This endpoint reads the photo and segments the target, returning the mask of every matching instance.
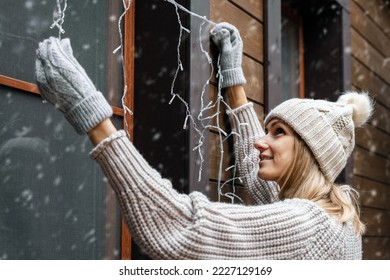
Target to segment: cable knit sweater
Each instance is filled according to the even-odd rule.
[[[253,206],[213,202],[209,201],[202,193],[194,192],[188,195],[180,194],[172,188],[171,182],[162,178],[160,174],[148,164],[126,136],[125,131],[119,131],[103,141],[90,154],[101,166],[116,194],[127,225],[135,241],[154,259],[361,259],[361,238],[355,234],[352,223],[341,224],[313,202],[301,199],[287,199],[280,202],[277,197],[278,186],[274,183],[263,181],[257,177],[258,153],[253,145],[253,141],[264,134],[251,103],[249,103],[228,113],[234,131],[241,136],[235,136],[235,150],[239,171],[242,175],[243,182],[253,200]]]

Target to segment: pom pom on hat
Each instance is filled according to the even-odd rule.
[[[365,124],[371,116],[373,112],[373,104],[368,94],[364,92],[360,93],[355,92],[347,92],[340,96],[336,103],[352,106],[353,110],[352,115],[353,122],[355,127],[359,127]]]

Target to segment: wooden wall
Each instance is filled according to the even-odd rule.
[[[385,5],[385,0],[350,0],[351,8],[352,80],[353,88],[370,92],[375,97],[375,113],[367,126],[357,131],[357,145],[354,155],[354,175],[353,182],[360,192],[362,208],[362,217],[367,226],[367,230],[363,240],[363,259],[390,259],[390,123],[390,7]]]
[[[367,230],[363,238],[363,259],[390,259],[390,93],[390,7],[385,5],[385,0],[350,0],[351,23],[352,85],[354,89],[369,91],[375,99],[375,113],[369,123],[363,128],[357,130],[356,139],[357,144],[353,157],[353,184],[360,191],[362,208],[362,217],[367,226]],[[243,68],[248,82],[245,87],[248,97],[253,101],[260,120],[263,120],[264,107],[263,46],[264,38],[263,1],[255,0],[210,0],[210,18],[215,22],[227,21],[235,25],[239,30],[244,42],[244,49]],[[210,157],[210,182],[212,198],[217,194],[216,186],[220,158],[218,134],[213,130],[211,134]],[[232,152],[231,143],[224,142],[224,169],[231,164],[229,156]],[[224,170],[222,178],[225,180],[233,176]],[[217,91],[215,85],[210,92],[215,97]]]
[[[261,121],[263,118],[264,107],[263,62],[263,1],[255,0],[231,0],[227,1],[214,0],[210,0],[210,19],[215,22],[229,22],[239,29],[244,45],[243,69],[247,82],[245,88],[248,98],[254,103],[256,111]],[[217,131],[212,130],[210,141],[210,176],[211,198],[217,200],[217,183],[219,171],[219,164],[221,156],[219,146],[219,137]],[[231,164],[231,156],[233,152],[231,142],[224,142],[223,166],[223,170]],[[222,177],[223,180],[231,178],[232,174],[228,172],[224,171]],[[217,94],[217,87],[214,85],[211,90],[211,94],[214,98]],[[239,195],[242,195],[239,190],[238,191]],[[222,118],[221,123],[224,122]]]

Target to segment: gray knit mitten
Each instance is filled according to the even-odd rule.
[[[221,56],[220,63],[222,78],[222,88],[224,88],[236,85],[241,85],[247,83],[242,69],[242,65],[243,43],[239,32],[236,27],[228,23],[219,23],[210,32],[213,42],[217,45],[221,52]]]
[[[57,107],[60,111],[64,113],[66,118],[79,134],[84,134],[104,120],[112,116],[112,109],[101,92],[97,91],[94,85],[83,68],[74,57],[69,38],[61,40],[57,38],[51,37],[38,44],[40,45],[36,52],[36,81],[43,98]]]

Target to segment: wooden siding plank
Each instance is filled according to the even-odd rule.
[[[234,0],[226,1],[210,0],[210,19],[216,22],[228,22],[236,26],[239,30],[244,43],[243,70],[247,81],[245,89],[248,99],[254,103],[255,110],[261,121],[263,121],[264,87],[263,50],[263,1],[253,0]],[[210,131],[210,189],[211,199],[216,200],[218,196],[217,183],[219,171],[220,156],[221,158],[219,136],[215,129]],[[223,159],[222,174],[221,178],[222,182],[229,180],[233,177],[232,170],[226,171],[226,168],[234,164],[233,147],[233,139],[231,136],[228,140],[223,142]],[[229,133],[230,129],[227,123],[226,108],[222,107],[219,117],[220,127]],[[215,100],[217,95],[216,80],[213,78],[213,85],[210,86],[210,99]],[[237,189],[239,196],[243,195],[243,188]],[[221,200],[229,202],[226,198]],[[216,121],[213,121],[214,126]]]
[[[365,235],[368,236],[384,236],[389,237],[390,235],[390,223],[387,221],[390,221],[390,211],[383,210],[365,207],[361,207],[362,220],[366,225],[366,230]]]
[[[380,51],[382,55],[386,57],[390,57],[390,49],[389,47],[390,43],[390,39],[379,26],[374,23],[370,17],[365,16],[364,12],[355,2],[351,1],[351,22],[353,27],[366,38],[368,42]]]
[[[212,21],[217,22],[228,22],[232,24],[237,27],[240,32],[244,45],[244,52],[260,62],[263,62],[263,25],[258,21],[254,18],[244,12],[228,1],[210,0],[210,10],[212,11],[210,17]]]
[[[220,110],[220,112],[218,116],[218,120],[220,128],[224,131],[228,133],[229,133],[229,129],[226,124],[227,121],[226,108],[222,103]],[[211,100],[215,101],[217,97],[217,90],[216,86],[211,86],[210,89],[210,94]],[[211,122],[212,127],[213,126],[217,126],[217,118],[213,118]],[[211,109],[211,115],[213,115],[217,113],[217,108],[215,107]],[[215,129],[210,129],[213,131],[217,133],[217,130]]]
[[[247,97],[256,102],[262,104],[264,103],[264,80],[263,65],[254,60],[249,57],[244,55],[242,63],[242,68],[247,82],[244,86]],[[212,82],[216,84],[217,82],[214,74]],[[216,67],[214,71],[217,71]]]
[[[363,0],[352,0],[357,4],[362,7],[365,12],[365,15],[370,17],[377,25],[382,27],[383,31],[390,37],[390,10],[389,8],[385,6],[385,4],[383,0],[369,0],[371,1]]]
[[[366,178],[355,176],[353,180],[353,187],[359,192],[360,196],[359,200],[361,205],[369,207],[384,209],[389,209],[390,185],[370,180]]]
[[[249,99],[256,101],[257,103],[264,104],[264,80],[263,65],[252,59],[248,57],[244,56],[243,59],[243,69],[247,82],[244,87],[247,95]]]
[[[382,155],[384,157],[388,157],[390,154],[390,141],[385,141],[390,138],[390,136],[382,131],[370,125],[367,125],[362,128],[358,128],[356,131],[356,144],[374,153]]]
[[[370,121],[370,123],[376,127],[380,128],[390,134],[390,111],[379,103],[378,103],[374,105],[376,106],[375,107],[373,115]]]
[[[254,108],[259,119],[261,124],[263,124],[264,116],[264,107],[256,102],[252,102],[255,100],[252,100],[251,95],[248,94],[249,101],[254,103]],[[224,122],[228,121],[227,118],[225,114],[226,109],[224,105],[220,107],[219,122],[219,123],[222,129],[226,131],[227,131],[226,123]],[[217,88],[213,84],[210,88],[210,94],[211,100],[216,100],[217,92]],[[214,108],[211,114],[215,114],[217,112],[217,108]],[[214,118],[213,122],[212,120],[212,125],[216,126],[216,118]]]
[[[257,0],[231,0],[231,1],[239,6],[258,20],[263,21],[263,1]]]
[[[375,49],[358,33],[353,29],[351,31],[352,55],[366,65],[385,81],[390,85],[390,76],[387,74],[390,73],[390,64],[386,58],[384,57]]]
[[[227,140],[222,143],[223,149],[223,154],[221,154],[220,149],[220,145],[219,136],[217,133],[211,132],[210,135],[210,179],[214,180],[218,180],[219,176],[219,165],[221,157],[223,157],[222,161],[223,167],[222,165],[221,180],[226,181],[233,177],[230,171],[226,171],[226,168],[234,164],[233,159],[233,150],[231,144],[230,146]]]
[[[390,237],[363,237],[363,260],[389,260],[390,258]]]
[[[218,180],[219,169],[220,157],[221,159],[220,146],[219,135],[215,129],[210,132],[210,179]],[[231,179],[232,175],[231,171],[226,171],[224,170],[235,163],[233,160],[234,158],[233,142],[233,138],[231,136],[228,140],[223,142],[223,170],[221,180],[225,181]],[[263,111],[263,107],[254,103],[254,108],[256,112],[259,117],[261,123],[263,123],[263,116],[262,118]],[[222,120],[221,124],[221,128],[229,133],[225,125]],[[221,113],[221,116],[227,116]]]
[[[375,73],[371,71],[364,65],[359,61],[352,57],[352,77],[353,85],[361,90],[367,91],[373,95],[375,99],[383,104],[388,108],[390,108],[389,85],[375,74]]]
[[[254,103],[254,109],[258,118],[260,121],[261,126],[264,127],[264,117],[265,119],[264,112],[264,106],[257,104]]]
[[[355,150],[353,157],[354,166],[353,167],[353,173],[356,175],[362,176],[366,178],[370,178],[376,181],[386,183],[390,182],[390,158],[382,158],[359,147],[358,146]]]
[[[388,46],[390,42],[390,12],[388,8],[383,9],[384,5],[383,1],[352,0],[351,5],[351,22],[353,27],[351,31],[352,47],[352,82],[353,86],[371,93],[376,100],[374,117],[369,121],[372,124],[356,131],[356,141],[359,146],[354,154],[354,172],[360,176],[354,176],[353,183],[360,194],[360,203],[366,207],[362,207],[362,219],[367,225],[367,230],[363,239],[363,259],[390,259],[390,227],[388,223],[390,216],[388,201],[390,197],[390,171],[388,134],[389,130],[389,114],[390,102],[388,95],[390,77],[388,75],[390,67],[388,61],[390,50]]]

